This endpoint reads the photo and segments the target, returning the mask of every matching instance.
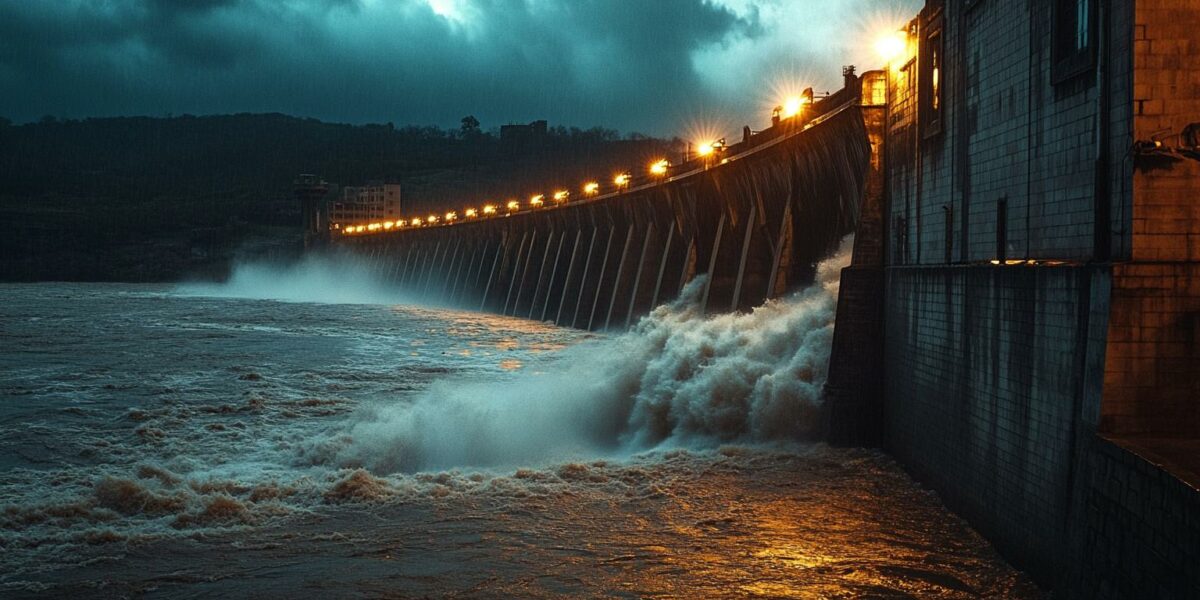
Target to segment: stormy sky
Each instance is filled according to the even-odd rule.
[[[780,96],[808,85],[836,90],[842,64],[874,65],[870,38],[901,23],[920,9],[920,0],[0,0],[0,115],[21,123],[49,114],[61,117],[278,112],[335,121],[456,126],[463,115],[474,114],[486,128],[545,117],[553,124],[606,127],[666,136],[739,131],[742,124],[761,125]]]

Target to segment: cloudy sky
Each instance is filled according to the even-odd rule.
[[[920,8],[921,0],[0,0],[0,115],[21,123],[50,113],[61,117],[278,112],[336,121],[456,126],[462,115],[475,114],[486,128],[545,117],[553,124],[606,127],[662,135],[692,135],[702,130],[739,131],[742,124],[761,125],[780,95],[807,85],[836,90],[842,64],[872,65],[871,37],[903,22]]]

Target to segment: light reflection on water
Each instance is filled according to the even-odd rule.
[[[502,384],[514,378],[563,371],[562,353],[595,336],[536,323],[468,313],[376,305],[327,305],[216,298],[181,298],[153,285],[4,285],[6,302],[0,308],[0,400],[0,549],[0,594],[197,596],[335,596],[438,595],[551,597],[565,595],[687,596],[902,597],[1037,596],[1027,579],[1004,563],[984,541],[881,454],[808,445],[694,445],[689,449],[581,456],[525,466],[455,467],[402,472],[357,470],[335,458],[364,407],[408,403],[446,379]],[[544,435],[552,423],[527,423],[521,435]]]

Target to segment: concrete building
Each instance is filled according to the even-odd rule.
[[[329,210],[329,217],[332,227],[337,228],[344,225],[393,220],[401,217],[401,186],[397,183],[384,183],[374,182],[363,186],[348,186],[343,188],[337,200],[332,203]]]
[[[882,286],[882,404],[875,407],[882,444],[1020,566],[1064,595],[1094,598],[1139,597],[1200,597],[1200,290],[1200,123],[1200,4],[1187,0],[1032,0],[1025,2],[931,0],[904,32],[908,48],[889,68]]]

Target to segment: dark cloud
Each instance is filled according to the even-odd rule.
[[[70,117],[102,115],[276,111],[331,120],[453,124],[464,114],[475,114],[486,126],[545,117],[556,123],[606,126],[664,134],[676,132],[682,117],[668,107],[730,104],[732,96],[697,61],[730,50],[752,55],[755,42],[769,38],[779,24],[764,23],[756,2],[771,4],[780,0],[745,0],[738,8],[703,0],[130,0],[0,1],[0,114],[21,121],[48,114]]]

